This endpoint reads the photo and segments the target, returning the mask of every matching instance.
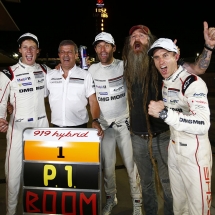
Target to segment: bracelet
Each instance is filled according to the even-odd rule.
[[[99,120],[97,119],[99,118],[96,118],[92,120],[92,124],[94,122],[96,122],[100,124]]]
[[[214,48],[207,47],[209,46],[205,44],[204,47],[205,48],[208,50],[213,51],[214,51]]]

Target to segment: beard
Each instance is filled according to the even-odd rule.
[[[135,50],[129,45],[128,51],[127,64],[126,72],[131,82],[131,84],[134,84],[136,82],[140,83],[144,83],[147,75],[149,71],[149,64],[150,60],[148,55],[147,54],[148,49],[148,45],[144,45],[140,43],[138,45],[140,46],[140,50],[137,51]],[[135,43],[134,46],[136,45]]]

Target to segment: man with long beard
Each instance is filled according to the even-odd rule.
[[[130,127],[134,158],[135,162],[137,165],[140,176],[141,182],[144,208],[147,215],[156,215],[158,210],[158,206],[156,190],[154,180],[154,171],[158,184],[161,183],[163,189],[164,203],[164,214],[167,215],[173,214],[173,201],[170,186],[167,162],[168,154],[167,149],[170,137],[169,127],[163,120],[149,116],[147,112],[148,106],[150,100],[162,100],[162,94],[161,90],[162,82],[162,78],[158,73],[152,60],[146,53],[155,40],[155,36],[152,35],[148,27],[142,25],[132,26],[129,32],[129,36],[126,40],[123,51],[124,69],[124,76],[127,86],[127,90],[130,113]],[[211,39],[211,29],[208,29],[208,24],[204,21],[204,30],[205,46],[203,52],[195,63],[191,64],[181,61],[180,64],[190,72],[197,74],[203,74],[208,67],[215,41]]]

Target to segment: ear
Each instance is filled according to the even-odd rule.
[[[18,49],[20,54],[23,54],[21,52],[21,48]]]
[[[113,47],[113,52],[117,51],[116,50],[116,46]]]
[[[180,54],[176,53],[175,55],[176,61],[178,61],[180,57]]]
[[[75,55],[75,56],[76,61],[79,57],[79,54],[77,52]]]

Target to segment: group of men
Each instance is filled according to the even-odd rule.
[[[58,51],[61,63],[60,69],[51,70],[46,66],[35,63],[39,48],[39,41],[35,35],[28,33],[23,35],[18,39],[19,51],[22,56],[17,64],[0,72],[0,132],[7,132],[7,149],[5,167],[7,187],[7,215],[15,215],[20,185],[22,147],[22,130],[26,127],[49,127],[45,111],[44,96],[49,95],[49,102],[52,113],[50,122],[56,127],[76,127],[85,128],[89,118],[86,111],[87,99],[89,101],[92,118],[92,127],[97,129],[99,134],[102,138],[102,161],[104,177],[104,185],[106,197],[106,203],[103,209],[103,215],[109,215],[117,202],[117,193],[115,172],[116,154],[116,146],[118,147],[128,174],[133,205],[133,215],[142,214],[142,202],[146,214],[157,214],[158,208],[157,197],[154,178],[154,172],[158,177],[163,188],[164,198],[164,214],[182,214],[182,212],[189,214],[205,214],[207,200],[205,194],[205,187],[195,179],[193,191],[189,193],[192,199],[185,194],[193,181],[193,174],[197,174],[196,169],[191,172],[187,166],[184,170],[184,165],[195,168],[198,164],[202,175],[206,166],[211,176],[211,165],[210,160],[194,164],[190,161],[183,161],[179,166],[178,162],[184,155],[180,147],[185,151],[194,150],[198,142],[198,149],[202,150],[206,139],[208,149],[196,159],[201,160],[205,154],[210,155],[210,149],[207,137],[209,114],[207,100],[207,90],[202,81],[194,74],[190,78],[188,73],[202,74],[207,69],[215,43],[215,28],[209,28],[205,21],[204,30],[205,46],[201,55],[194,64],[181,61],[178,66],[179,51],[171,40],[156,41],[154,36],[146,26],[140,25],[133,26],[130,30],[123,49],[123,60],[114,59],[113,55],[116,49],[116,44],[111,34],[102,32],[96,36],[93,45],[100,62],[89,67],[88,72],[75,66],[75,61],[78,56],[78,50],[76,44],[70,40],[61,41]],[[14,108],[9,124],[5,121],[8,97]],[[188,171],[191,179],[185,187],[182,178]],[[196,145],[188,147],[190,143],[184,140],[184,135],[187,131],[189,137]],[[195,120],[196,124],[191,131],[187,129],[190,120]],[[193,91],[200,82],[202,87],[202,91]],[[168,83],[162,87],[162,75]],[[171,157],[168,161],[168,145],[170,145]],[[194,129],[200,124],[205,125],[203,129]],[[172,100],[177,100],[177,105],[172,105]],[[170,139],[169,124],[171,128],[171,137]],[[201,201],[196,195],[203,197]],[[187,159],[192,155],[187,153]],[[183,199],[177,196],[184,195]],[[204,94],[203,99],[198,98]],[[188,118],[184,116],[193,114]],[[172,170],[168,172],[168,167]]]

